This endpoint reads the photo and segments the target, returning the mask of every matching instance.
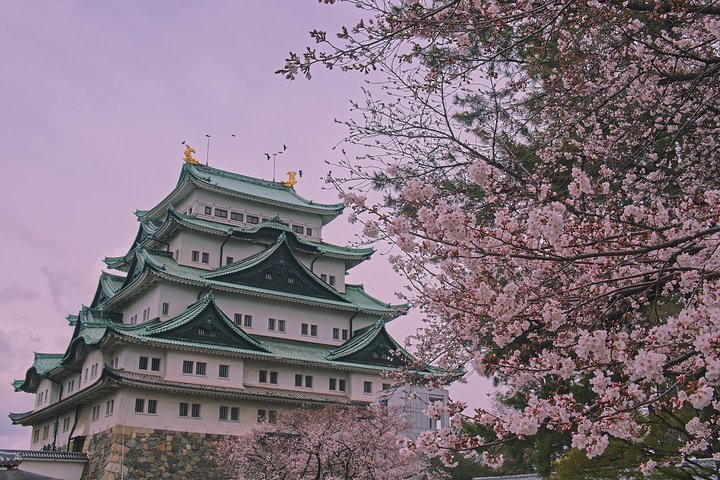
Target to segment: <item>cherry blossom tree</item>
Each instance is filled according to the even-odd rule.
[[[217,451],[218,461],[232,479],[265,480],[313,479],[342,480],[389,480],[422,479],[429,469],[429,463],[416,453],[405,449],[401,441],[405,436],[409,425],[406,419],[396,410],[378,407],[360,408],[325,407],[320,409],[307,407],[292,411],[281,412],[275,424],[263,423],[251,432],[220,444]]]
[[[391,262],[409,281],[408,299],[426,314],[426,324],[415,340],[419,360],[434,361],[450,373],[465,365],[507,386],[506,393],[522,400],[512,408],[463,417],[460,403],[449,406],[453,426],[415,442],[420,450],[449,459],[455,450],[478,456],[489,466],[502,463],[496,445],[550,431],[565,433],[571,445],[591,458],[603,454],[611,439],[640,446],[649,432],[648,422],[664,421],[678,434],[677,448],[649,452],[641,470],[649,475],[657,466],[680,465],[691,457],[718,456],[720,357],[720,152],[720,5],[714,0],[347,0],[359,7],[362,19],[333,36],[321,31],[310,32],[318,45],[290,56],[279,73],[289,78],[310,74],[315,66],[371,73],[363,101],[356,102],[348,124],[350,151],[338,163],[345,169],[327,177],[339,190],[369,239],[384,239],[398,246]],[[687,417],[674,414],[682,409],[692,412]]]

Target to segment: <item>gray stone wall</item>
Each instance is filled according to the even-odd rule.
[[[86,439],[84,450],[89,459],[82,480],[161,479],[192,480],[190,479],[217,480],[226,479],[214,461],[214,444],[228,437],[221,435],[183,432],[127,427],[116,426]]]

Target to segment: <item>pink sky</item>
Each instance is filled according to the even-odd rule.
[[[299,51],[310,43],[307,32],[315,27],[331,30],[359,13],[346,5],[325,6],[314,0],[213,1],[197,2],[171,0],[137,1],[5,0],[0,5],[0,139],[4,168],[0,200],[2,212],[0,231],[0,351],[5,359],[0,376],[0,448],[26,448],[30,440],[27,429],[10,425],[6,412],[30,410],[34,402],[29,394],[13,393],[10,382],[23,376],[32,361],[32,352],[63,352],[72,332],[64,317],[91,302],[104,256],[125,254],[138,229],[133,210],[151,208],[173,188],[180,171],[183,139],[195,147],[201,160],[205,158],[206,134],[211,134],[210,165],[262,178],[272,178],[272,164],[262,155],[288,145],[288,151],[278,159],[278,178],[291,168],[306,173],[296,188],[301,195],[322,202],[337,202],[334,191],[322,191],[320,177],[329,169],[323,162],[337,157],[332,149],[346,133],[333,119],[348,117],[348,99],[357,98],[363,76],[318,70],[312,81],[289,82],[274,74],[290,50]],[[368,292],[390,302],[403,283],[387,264],[382,247],[371,261],[351,271],[350,282],[364,283]],[[342,217],[325,229],[325,241],[346,244],[354,240],[355,231]],[[451,395],[474,405],[486,404],[484,389],[473,383],[451,388]],[[419,324],[417,312],[390,324],[390,331],[401,340]]]

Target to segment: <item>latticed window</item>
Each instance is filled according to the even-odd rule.
[[[193,403],[191,407],[191,417],[196,418],[200,418],[201,404],[197,404]]]
[[[206,375],[206,363],[204,362],[197,362],[196,365],[195,373],[198,375]]]
[[[229,376],[229,365],[220,364],[219,367],[218,377],[221,378],[228,378]]]
[[[156,414],[157,412],[157,400],[148,400],[148,406],[147,413],[152,414]]]
[[[183,361],[183,368],[182,372],[185,374],[192,374],[193,372],[194,367],[194,363],[195,362],[187,360]]]
[[[184,402],[180,402],[179,405],[179,416],[183,417],[187,417],[189,412],[189,404]]]
[[[137,398],[135,404],[135,412],[138,413],[143,413],[145,410],[145,399]]]

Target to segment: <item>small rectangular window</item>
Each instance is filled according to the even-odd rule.
[[[337,379],[333,378],[330,378],[329,381],[329,390],[336,390],[337,386]]]
[[[290,275],[287,278],[287,283],[290,284],[294,284],[295,282],[295,277]]]
[[[321,281],[328,283],[327,282],[327,276],[326,274],[322,274],[320,275]]]
[[[233,421],[238,421],[239,419],[239,407],[233,407],[232,406],[230,414],[231,413],[230,419]]]
[[[143,413],[145,409],[145,399],[143,399],[137,398],[135,404],[135,412],[138,413]]]
[[[179,258],[179,250],[180,249],[176,250],[173,258],[176,260],[180,259]]]
[[[234,315],[234,323],[239,326],[242,326],[242,314],[236,313]]]
[[[220,364],[219,367],[218,377],[221,378],[229,378],[229,365],[226,365]]]
[[[91,421],[95,421],[98,420],[99,416],[99,411],[100,407],[98,404],[97,406],[93,406],[92,411],[92,416]]]
[[[305,387],[308,388],[312,388],[313,384],[313,377],[309,375],[306,375],[305,378]]]
[[[106,416],[109,416],[113,414],[114,408],[114,399],[106,401]]]
[[[228,265],[234,263],[234,257],[228,256],[227,255],[225,265]]]
[[[277,423],[277,411],[273,410],[269,410],[268,415],[268,421],[270,424],[274,424]]]
[[[372,382],[369,381],[365,381],[364,384],[363,389],[364,393],[372,393]]]
[[[148,401],[148,406],[147,413],[150,414],[156,414],[157,412],[157,400],[151,400],[153,399],[149,400]]]
[[[264,422],[266,418],[266,410],[262,409],[258,409],[257,417],[257,421],[260,422]]]
[[[49,426],[45,426],[43,429],[43,439],[47,439],[49,434]]]
[[[205,214],[207,215],[211,215],[212,213],[212,208],[208,206],[205,206],[204,209]]]
[[[339,379],[338,382],[338,390],[341,391],[346,391],[346,380],[344,379]]]
[[[246,217],[247,223],[254,224],[259,224],[259,217],[251,215],[247,215]]]
[[[267,371],[265,370],[259,370],[259,382],[262,383],[267,383]]]
[[[286,330],[286,321],[281,319],[280,318],[277,322],[277,326],[278,326],[277,330],[280,332],[285,332]]]
[[[33,443],[37,443],[39,440],[40,429],[36,429],[33,434]]]
[[[272,330],[271,331],[276,329],[276,320],[273,318],[269,318],[268,321],[268,330]]]
[[[195,404],[195,403],[191,405],[191,417],[195,418],[199,418],[200,416],[201,408],[201,404]]]
[[[223,209],[215,208],[215,216],[221,218],[227,218],[228,212],[227,210]]]
[[[340,329],[338,328],[333,328],[333,339],[338,340],[340,337]]]
[[[202,263],[205,264],[209,264],[209,253],[205,252],[202,252]]]
[[[182,417],[186,417],[188,416],[189,408],[189,404],[184,402],[180,402],[179,405],[179,416]]]
[[[158,372],[160,371],[161,359],[159,358],[152,358],[151,363],[151,370],[154,371]]]
[[[298,387],[302,387],[303,377],[301,374],[296,374],[295,377],[295,386]]]
[[[199,375],[206,375],[206,363],[204,362],[196,362],[195,374]]]
[[[304,227],[299,225],[293,225],[292,228],[292,230],[296,233],[300,234],[304,234]]]
[[[329,277],[329,283],[331,286],[335,286],[336,282],[336,280],[335,276],[331,275]]]
[[[200,258],[200,252],[198,251],[193,250],[191,256],[191,260],[194,262],[199,262]]]
[[[185,374],[192,374],[194,369],[194,362],[192,361],[184,360],[183,363],[183,368],[182,372]]]
[[[310,335],[315,337],[318,336],[318,329],[317,325],[311,325],[310,328]]]
[[[222,420],[228,420],[228,412],[229,408],[226,406],[220,406],[219,409],[219,419]]]
[[[342,340],[348,340],[349,332],[349,330],[347,329],[343,329],[342,332]]]
[[[274,371],[270,371],[270,377],[269,377],[271,385],[272,384],[278,384],[278,372]]]
[[[238,221],[242,221],[244,220],[244,216],[242,213],[232,212],[231,213],[231,220]]]
[[[252,316],[250,315],[245,315],[244,318],[244,326],[247,327],[252,327]]]
[[[140,356],[139,359],[139,367],[137,367],[141,370],[147,370],[148,368],[148,357],[144,356]]]
[[[169,303],[165,302],[162,305],[162,315],[168,315],[169,311]]]
[[[264,276],[265,280],[269,280],[268,281],[272,280],[272,273],[270,272],[265,272]]]
[[[387,383],[383,383],[382,386],[382,390],[390,390],[392,388],[391,384]]]
[[[307,335],[308,333],[308,329],[309,325],[306,323],[302,323],[301,326],[301,334],[303,335]]]
[[[311,236],[313,235],[313,229],[309,227],[307,227],[306,230],[306,235]]]

